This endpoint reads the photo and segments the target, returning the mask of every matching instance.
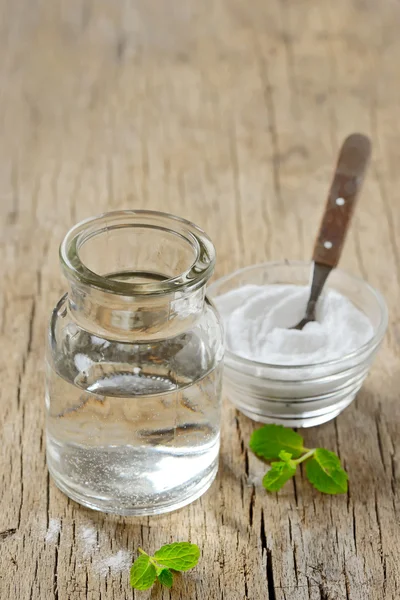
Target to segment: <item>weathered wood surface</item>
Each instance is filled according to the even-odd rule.
[[[22,600],[112,599],[257,600],[398,600],[400,593],[399,550],[400,405],[399,401],[400,311],[400,212],[399,35],[400,6],[396,1],[350,0],[193,0],[165,2],[158,0],[0,0],[0,76],[1,322],[2,341],[1,396],[0,598]],[[65,288],[58,268],[57,247],[66,229],[76,221],[107,210],[125,207],[159,209],[177,213],[203,226],[216,242],[219,258],[217,275],[257,261],[309,257],[326,194],[334,159],[343,136],[356,129],[373,136],[374,157],[342,263],[380,288],[387,298],[391,316],[390,329],[377,362],[356,402],[334,422],[305,432],[307,445],[322,444],[339,452],[351,476],[348,497],[325,497],[313,491],[300,475],[278,495],[267,496],[260,485],[264,466],[246,450],[253,423],[224,405],[221,467],[217,481],[203,499],[172,515],[140,519],[116,518],[85,510],[63,496],[48,479],[44,452],[43,364],[45,329],[49,311]],[[197,569],[178,580],[172,592],[133,593],[128,586],[128,569],[111,568],[110,557],[130,560],[139,545],[152,551],[165,542],[189,537],[202,547],[203,557]]]

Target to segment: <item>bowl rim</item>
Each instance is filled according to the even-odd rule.
[[[343,364],[354,358],[358,355],[363,355],[367,350],[370,354],[378,347],[384,335],[388,325],[388,308],[382,293],[360,277],[353,275],[342,269],[336,268],[333,270],[361,284],[375,297],[380,310],[380,321],[373,336],[361,346],[339,358],[317,362],[297,365],[295,364],[285,365],[273,363],[268,363],[257,361],[243,357],[231,351],[225,347],[225,360],[231,358],[236,364],[241,363],[248,367],[263,369],[270,369],[286,371],[300,370],[304,370],[317,367],[328,367]],[[244,267],[230,273],[214,281],[207,289],[207,293],[214,302],[218,296],[213,294],[213,289],[240,274],[245,272],[262,268],[265,269],[282,266],[295,267],[311,267],[313,261],[291,260],[286,259],[282,261],[270,261],[255,264]],[[291,383],[295,383],[292,379]]]

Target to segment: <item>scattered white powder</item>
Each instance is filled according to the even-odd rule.
[[[102,576],[106,576],[110,571],[112,575],[123,571],[128,572],[132,564],[132,554],[124,550],[120,550],[117,554],[98,560],[93,560],[93,565],[94,571],[98,574]]]
[[[84,556],[90,555],[94,549],[98,547],[97,540],[97,533],[94,528],[89,526],[90,527],[81,527],[79,531],[79,536],[83,543],[84,547],[84,553],[83,551]]]
[[[51,543],[56,541],[59,534],[61,528],[61,524],[59,520],[57,519],[50,519],[48,529],[46,535],[45,540],[47,543]]]
[[[236,289],[214,299],[224,321],[227,347],[231,352],[248,359],[275,365],[299,365],[312,364],[342,357],[360,347],[373,336],[373,328],[369,319],[346,298],[334,290],[328,288],[318,302],[316,314],[317,320],[306,325],[302,331],[288,329],[303,319],[309,295],[309,287],[304,286],[271,284],[263,286],[247,285]]]
[[[100,552],[100,547],[97,540],[97,532],[95,528],[91,526],[83,526],[79,528],[79,538],[83,546],[83,556],[86,558],[91,557],[91,561],[92,567],[95,573],[105,577],[110,573],[115,574],[123,571],[128,572],[132,564],[132,554],[125,550],[120,550],[114,555],[107,556],[102,558],[99,556]]]
[[[98,557],[100,549],[97,540],[97,533],[96,529],[90,526],[83,526],[79,528],[79,538],[83,545],[83,556],[86,558],[91,557],[91,564],[95,573],[104,577],[110,574],[116,574],[122,572],[129,572],[133,560],[131,553],[125,550],[120,550],[115,554],[102,558]],[[58,519],[50,519],[45,537],[46,543],[56,543],[59,534],[61,529],[61,521]]]

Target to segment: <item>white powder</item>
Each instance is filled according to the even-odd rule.
[[[360,347],[373,336],[373,328],[369,319],[346,298],[334,290],[328,288],[318,302],[316,314],[317,320],[306,325],[302,331],[288,329],[300,321],[304,315],[309,295],[309,287],[302,286],[273,284],[264,286],[248,285],[236,289],[216,298],[215,302],[224,321],[227,347],[231,352],[248,359],[275,365],[309,365],[342,357]]]
[[[110,571],[112,575],[123,571],[128,572],[132,564],[132,554],[124,550],[120,550],[117,554],[98,560],[93,560],[93,567],[96,573],[105,577]]]
[[[56,541],[58,537],[61,528],[61,524],[59,520],[57,519],[50,519],[48,529],[46,535],[45,540],[47,543],[51,543]]]
[[[79,531],[79,536],[83,543],[84,547],[84,553],[83,551],[84,556],[90,555],[94,549],[98,547],[97,540],[97,533],[94,528],[89,526],[90,527],[81,527]]]
[[[97,533],[96,529],[90,526],[83,526],[79,528],[79,538],[84,546],[83,555],[86,559],[91,556],[91,563],[95,573],[105,577],[110,573],[114,574],[122,572],[128,572],[132,564],[132,554],[125,550],[119,550],[116,554],[107,556],[101,559],[98,555],[100,549],[97,540]],[[48,528],[46,534],[45,539],[47,543],[55,543],[61,530],[61,523],[59,519],[50,519]]]
[[[91,526],[81,526],[79,529],[79,538],[83,546],[83,556],[86,558],[91,557],[91,563],[94,571],[96,574],[106,577],[109,573],[114,574],[121,572],[128,572],[132,564],[132,554],[125,550],[119,550],[115,555],[111,555],[101,558],[99,556],[101,548],[99,545],[97,538],[97,532],[95,528]]]

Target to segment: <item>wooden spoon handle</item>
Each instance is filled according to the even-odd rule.
[[[355,206],[358,194],[360,190],[371,153],[371,144],[369,138],[361,134],[355,133],[346,138],[340,151],[334,176],[313,253],[313,261],[334,268],[338,263]]]

